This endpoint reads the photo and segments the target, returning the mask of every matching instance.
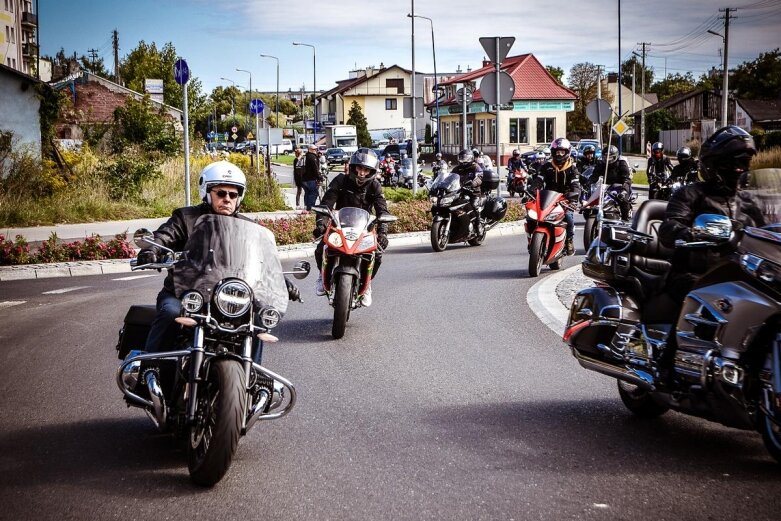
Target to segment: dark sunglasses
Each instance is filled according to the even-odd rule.
[[[228,197],[232,200],[234,200],[238,198],[239,194],[238,192],[231,192],[224,190],[216,190],[218,191],[213,191],[211,192],[220,198],[224,198]]]

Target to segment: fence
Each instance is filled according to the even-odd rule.
[[[675,151],[684,146],[693,139],[693,132],[689,129],[682,130],[668,130],[660,131],[659,135],[659,139],[663,144],[666,151]]]

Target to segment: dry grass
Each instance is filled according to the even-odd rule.
[[[770,168],[781,168],[781,147],[774,147],[761,151],[752,159],[751,166],[752,169]]]

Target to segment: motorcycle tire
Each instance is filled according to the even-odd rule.
[[[430,233],[432,249],[436,252],[441,252],[446,249],[448,242],[448,238],[445,233],[446,227],[444,221],[436,221],[432,223],[431,234]]]
[[[645,391],[634,385],[617,379],[617,384],[620,398],[628,410],[638,417],[650,419],[660,416],[668,411],[669,407],[659,404],[648,391]]]
[[[591,244],[596,237],[596,235],[598,228],[596,221],[596,216],[593,215],[586,218],[584,226],[584,234],[583,236],[584,248],[587,252]]]
[[[230,359],[219,359],[212,363],[205,383],[200,385],[198,399],[199,421],[190,428],[188,448],[187,453],[190,478],[197,485],[211,487],[221,480],[229,468],[237,448],[245,412],[246,396],[243,368],[238,361]]]
[[[536,277],[539,275],[545,255],[545,234],[538,232],[533,234],[529,249],[529,264],[528,271],[530,277]]]
[[[758,416],[758,430],[760,431],[766,449],[777,462],[781,464],[781,428],[776,424],[762,412]],[[768,366],[773,367],[772,362]]]
[[[345,332],[346,324],[349,319],[354,282],[354,278],[350,275],[346,273],[338,273],[336,279],[333,303],[334,311],[334,315],[332,327],[332,335],[334,339],[339,339],[343,337]]]

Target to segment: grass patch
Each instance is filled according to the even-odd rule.
[[[758,152],[756,156],[752,159],[751,166],[752,169],[770,168],[781,168],[781,147],[773,147],[768,149]]]
[[[280,154],[276,156],[272,155],[271,158],[272,163],[277,163],[286,165],[291,166],[294,164],[295,156],[291,154],[287,155]]]

